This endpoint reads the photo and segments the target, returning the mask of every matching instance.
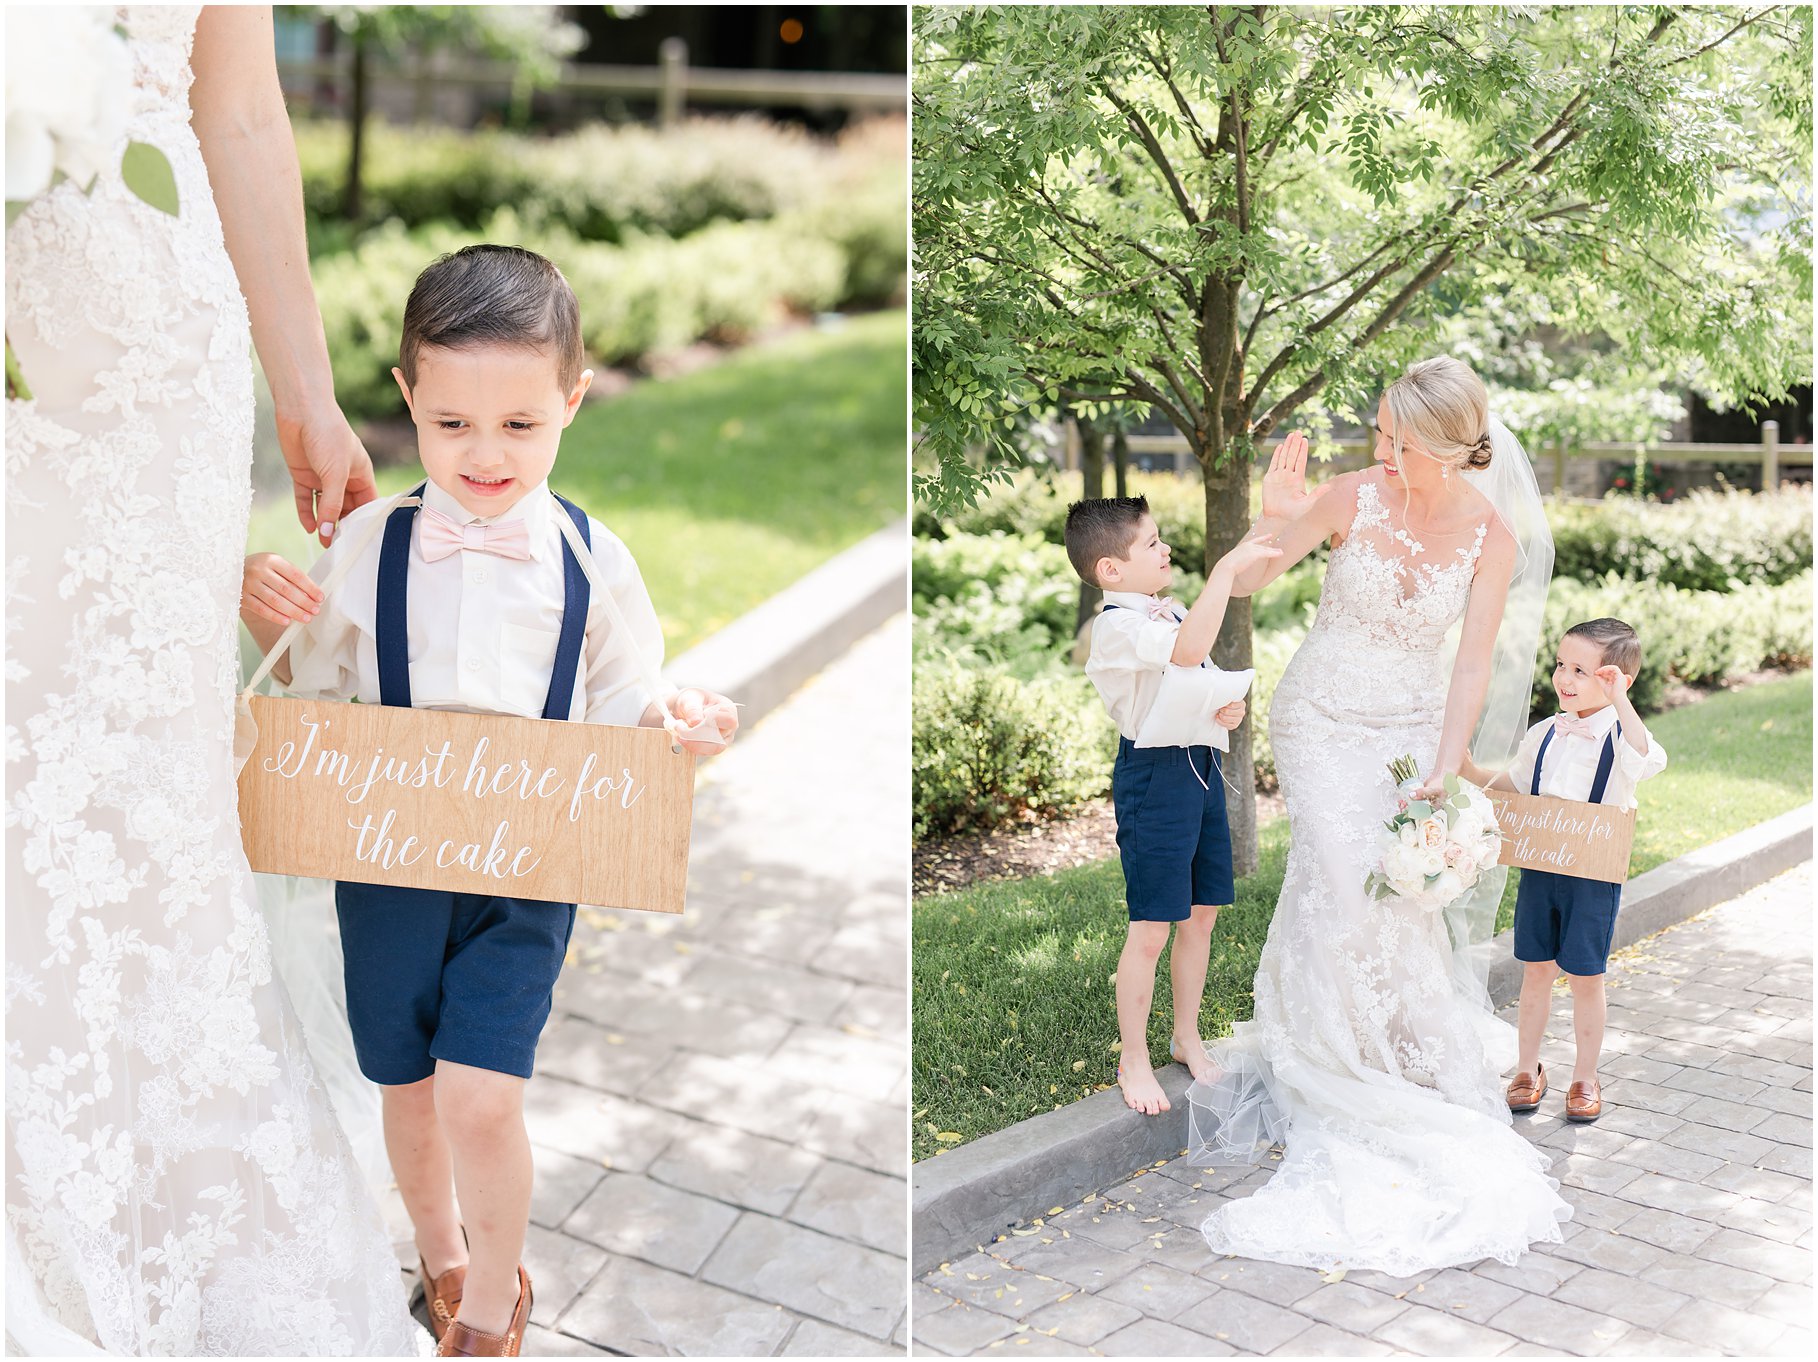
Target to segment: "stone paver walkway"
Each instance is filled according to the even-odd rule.
[[[536,1294],[524,1355],[670,1354],[823,1356],[902,1353],[906,1335],[907,878],[909,849],[908,624],[900,615],[865,639],[703,769],[697,799],[687,912],[681,917],[583,909],[526,1099],[538,1178],[526,1255]]]
[[[1492,1262],[1401,1278],[1356,1271],[1332,1283],[1313,1270],[1212,1255],[1196,1228],[1221,1199],[1246,1195],[1268,1179],[1268,1168],[1210,1171],[1176,1159],[951,1263],[916,1284],[911,1298],[916,1353],[1052,1355],[1322,1355],[1666,1354],[1811,1356],[1812,1352],[1812,868],[1809,862],[1752,892],[1637,944],[1612,962],[1603,1118],[1595,1125],[1569,1126],[1560,1111],[1571,1060],[1568,1000],[1557,996],[1543,1060],[1562,1077],[1538,1116],[1517,1118],[1517,1129],[1559,1155],[1552,1167],[1576,1211],[1562,1242],[1525,1255],[1514,1268]]]

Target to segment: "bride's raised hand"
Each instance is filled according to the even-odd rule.
[[[331,404],[305,417],[287,420],[280,416],[277,425],[280,447],[293,480],[298,518],[306,532],[317,534],[321,543],[328,546],[343,515],[376,497],[373,469],[369,454],[337,406]]]
[[[1277,446],[1262,481],[1262,516],[1267,519],[1294,521],[1303,516],[1328,489],[1329,482],[1308,487],[1305,475],[1308,447],[1307,438],[1298,431],[1289,433]]]

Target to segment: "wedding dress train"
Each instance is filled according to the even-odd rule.
[[[1331,553],[1315,623],[1276,687],[1270,732],[1290,823],[1290,848],[1284,882],[1255,977],[1255,1015],[1213,1052],[1224,1077],[1189,1089],[1193,1155],[1225,1163],[1260,1160],[1277,1141],[1286,1147],[1270,1181],[1248,1198],[1228,1202],[1204,1222],[1205,1237],[1216,1252],[1325,1268],[1371,1268],[1397,1275],[1488,1258],[1512,1262],[1535,1241],[1558,1241],[1570,1211],[1547,1172],[1549,1159],[1512,1130],[1499,1075],[1515,1057],[1514,1030],[1493,1017],[1477,983],[1459,968],[1444,918],[1366,896],[1363,885],[1396,795],[1386,763],[1406,752],[1427,765],[1438,747],[1446,693],[1445,636],[1465,608],[1488,524],[1465,545],[1432,553],[1393,519],[1373,483],[1365,481],[1350,532]]]
[[[67,182],[39,198],[7,231],[7,327],[36,400],[7,402],[7,1182],[9,1342],[24,1350],[145,1355],[412,1354],[419,1343],[387,1232],[318,1084],[272,958],[239,836],[232,748],[239,587],[249,504],[253,406],[248,322],[189,117],[189,54],[197,9],[155,6],[124,9],[138,98],[127,134],[168,154],[181,196],[181,215],[168,217],[104,175],[87,196]]]

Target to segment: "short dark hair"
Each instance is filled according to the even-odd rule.
[[[1097,586],[1096,566],[1103,557],[1127,559],[1141,519],[1151,512],[1145,496],[1084,499],[1069,506],[1064,528],[1064,543],[1071,562],[1081,579],[1090,585]]]
[[[1604,617],[1574,625],[1565,632],[1566,637],[1580,637],[1599,648],[1601,665],[1614,665],[1626,676],[1633,677],[1638,674],[1641,663],[1641,648],[1637,632],[1624,621],[1609,617]]]
[[[560,270],[545,257],[520,247],[475,244],[441,257],[420,273],[406,303],[399,350],[399,367],[407,384],[415,387],[419,354],[425,345],[454,349],[477,344],[505,344],[554,353],[559,387],[564,394],[572,390],[585,366],[576,297]]]

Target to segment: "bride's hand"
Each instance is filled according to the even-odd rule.
[[[371,459],[338,407],[333,404],[302,419],[278,419],[278,440],[293,481],[299,521],[307,532],[317,535],[324,546],[329,544],[343,515],[376,497]]]
[[[1445,796],[1444,780],[1448,774],[1454,775],[1458,772],[1435,771],[1429,774],[1423,783],[1415,791],[1414,798],[1431,801],[1440,799]]]
[[[1330,483],[1321,483],[1308,488],[1305,476],[1308,442],[1300,432],[1290,432],[1277,446],[1262,481],[1262,515],[1265,519],[1296,520],[1303,516],[1328,489]]]

